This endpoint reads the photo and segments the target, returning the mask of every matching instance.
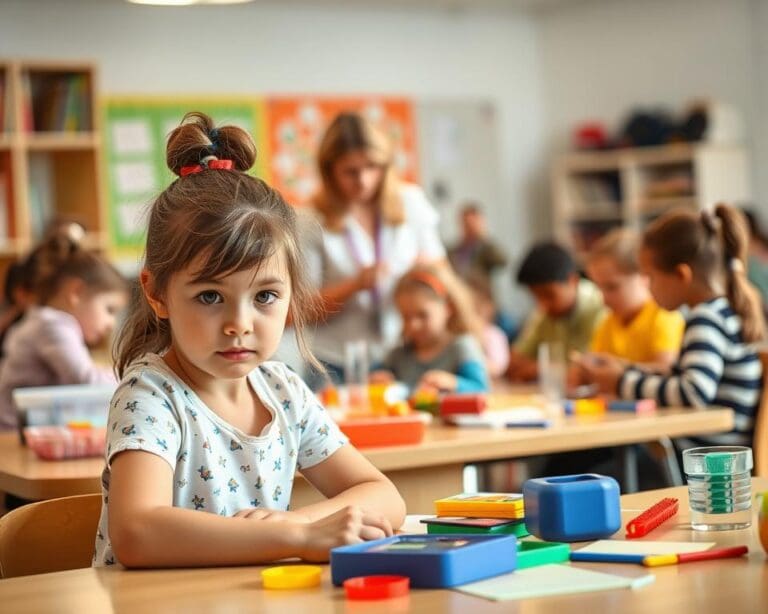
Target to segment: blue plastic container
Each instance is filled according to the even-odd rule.
[[[455,586],[514,571],[517,565],[517,538],[511,535],[452,534],[448,535],[403,535],[332,549],[330,558],[332,581],[337,587],[349,578],[370,575],[399,575],[409,577],[411,586],[417,588],[441,588]]]
[[[532,534],[545,541],[572,542],[592,540],[606,538],[614,534],[621,526],[620,501],[620,491],[618,483],[613,478],[596,474],[577,474],[573,475],[531,479],[525,482],[523,489],[525,509],[525,522],[528,529]]]

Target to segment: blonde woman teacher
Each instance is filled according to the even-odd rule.
[[[393,289],[399,278],[416,264],[445,263],[445,250],[438,234],[438,215],[420,187],[397,180],[393,167],[393,152],[389,140],[363,117],[354,113],[342,113],[327,128],[319,148],[318,165],[323,186],[312,202],[312,211],[322,229],[308,244],[305,252],[311,275],[320,291],[326,316],[318,325],[313,344],[313,351],[329,368],[331,375],[339,377],[343,369],[345,344],[351,341],[368,340],[372,362],[380,361],[386,352],[398,342],[402,324],[393,303]]]

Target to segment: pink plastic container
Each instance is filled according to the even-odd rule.
[[[24,432],[27,444],[39,458],[46,460],[59,460],[75,458],[96,457],[103,456],[105,450],[106,428],[82,427],[73,428],[60,426],[25,427]]]

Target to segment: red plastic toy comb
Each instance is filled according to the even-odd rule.
[[[626,526],[626,538],[630,539],[642,537],[676,514],[678,510],[678,499],[674,498],[664,498],[630,521]]]

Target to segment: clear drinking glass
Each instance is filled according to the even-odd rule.
[[[688,449],[683,451],[683,469],[687,479],[692,528],[705,531],[743,529],[751,526],[751,470],[753,466],[752,450],[748,447],[732,446],[714,446]]]
[[[345,361],[344,366],[344,376],[347,393],[348,409],[359,411],[366,411],[369,407],[368,383],[369,369],[369,354],[368,345],[365,340],[357,340],[345,343],[344,350]]]
[[[541,392],[550,404],[561,406],[565,397],[567,372],[567,364],[564,345],[558,342],[540,343],[538,350],[538,363],[539,387]]]

